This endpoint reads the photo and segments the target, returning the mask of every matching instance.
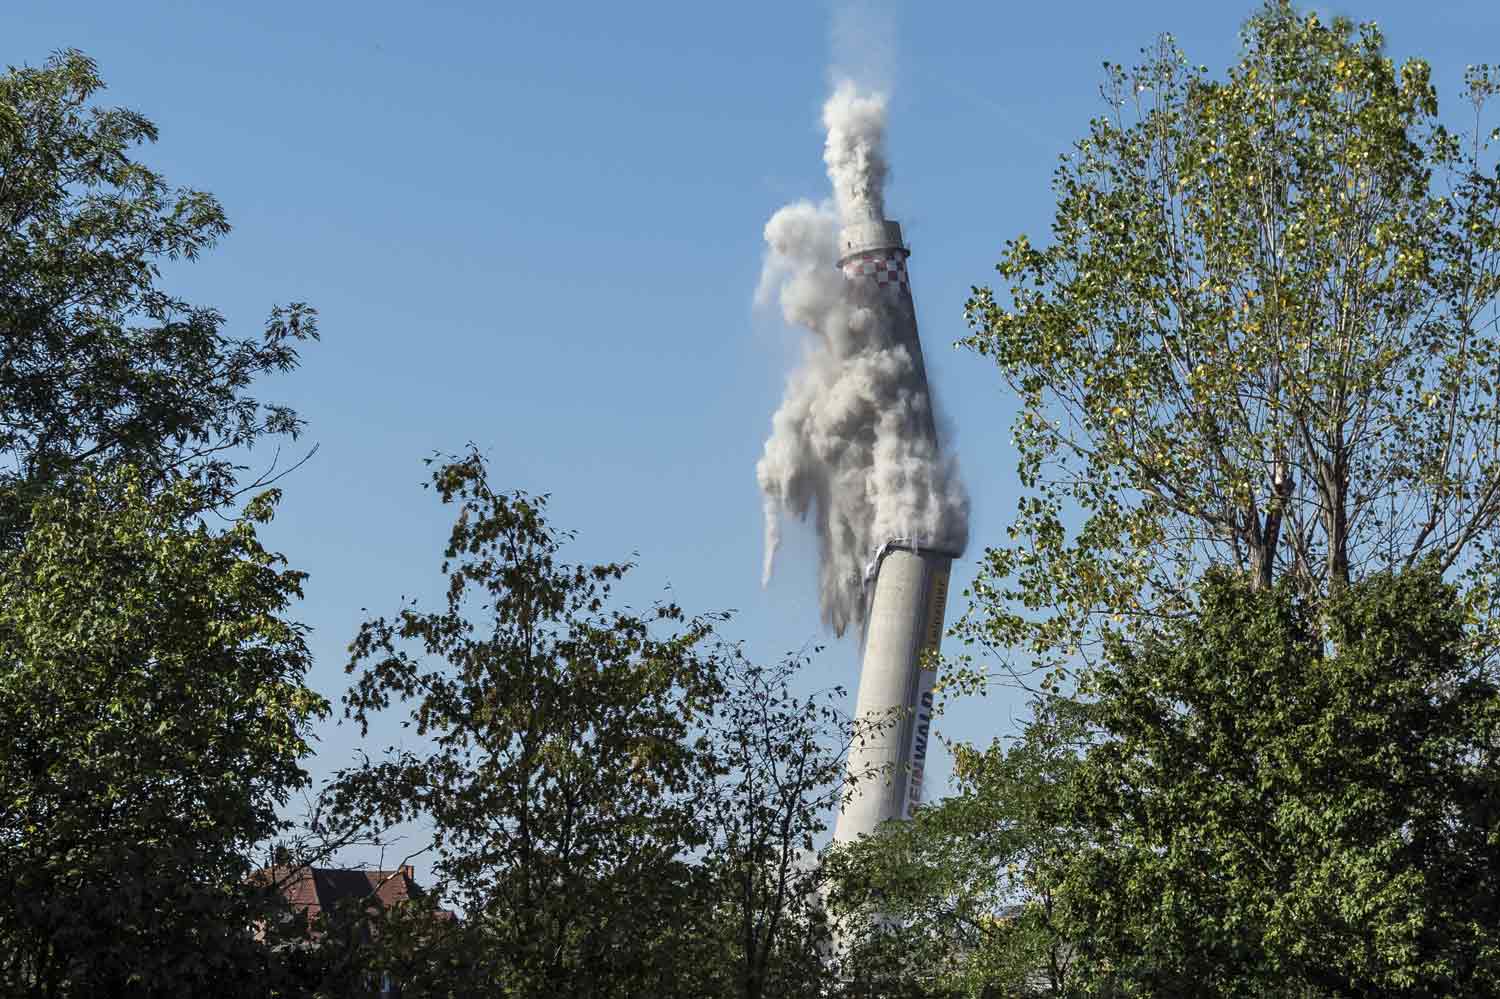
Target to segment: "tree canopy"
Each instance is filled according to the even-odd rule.
[[[1310,603],[1286,585],[1251,593],[1241,582],[1212,578],[1204,588],[1202,614],[1174,624],[1136,645],[1110,641],[1110,670],[1098,672],[1090,706],[1094,737],[1067,792],[1065,811],[1080,840],[1053,851],[1051,881],[1066,903],[1066,934],[1094,981],[1131,984],[1128,994],[1477,996],[1500,989],[1500,947],[1496,941],[1500,872],[1500,692],[1466,653],[1462,603],[1431,569],[1371,577],[1325,604]]]
[[[567,564],[560,555],[568,536],[547,524],[544,498],[492,490],[480,455],[439,462],[431,482],[443,501],[459,508],[441,564],[448,581],[444,605],[431,611],[412,605],[364,624],[351,647],[352,685],[344,698],[346,714],[364,727],[393,702],[404,706],[416,734],[431,739],[431,752],[409,752],[343,776],[341,795],[353,814],[425,819],[433,825],[438,878],[486,943],[474,956],[476,980],[512,995],[614,995],[658,981],[656,962],[671,959],[653,948],[682,902],[685,853],[699,842],[690,799],[702,747],[694,719],[711,711],[719,683],[703,646],[712,631],[709,619],[688,619],[676,604],[662,603],[641,614],[613,605],[610,588],[630,567],[624,563]]]
[[[1023,495],[1008,543],[989,548],[961,634],[1005,660],[1014,652],[1046,672],[1044,689],[1071,673],[1074,697],[1049,705],[1013,747],[960,748],[961,793],[864,845],[853,878],[868,877],[865,912],[897,915],[874,939],[922,968],[952,968],[955,978],[896,979],[913,988],[1127,995],[1483,995],[1495,991],[1496,697],[1491,602],[1500,504],[1497,295],[1500,291],[1500,178],[1486,118],[1500,75],[1484,65],[1468,70],[1460,122],[1443,118],[1426,63],[1393,64],[1377,27],[1321,18],[1272,0],[1246,22],[1243,55],[1222,79],[1195,65],[1166,37],[1134,68],[1106,65],[1105,112],[1056,170],[1057,209],[1049,241],[1011,240],[999,267],[1005,290],[974,289],[967,346],[994,361],[1022,404],[1014,429]]]
[[[817,852],[833,811],[844,799],[849,732],[846,719],[836,708],[839,687],[803,696],[791,691],[804,657],[792,657],[769,668],[753,664],[736,648],[726,650],[719,663],[721,693],[713,706],[704,779],[693,799],[694,821],[702,828],[704,844],[698,862],[706,888],[696,931],[724,939],[718,958],[724,967],[722,993],[749,999],[827,994],[836,982],[829,957],[830,934],[822,897],[827,875]],[[865,775],[872,780],[886,780],[884,773]]]
[[[273,928],[284,903],[249,880],[256,848],[286,828],[279,812],[305,783],[310,727],[328,706],[304,681],[310,663],[302,626],[286,616],[305,578],[259,544],[255,526],[269,519],[278,494],[259,489],[275,471],[241,482],[245,451],[265,436],[297,436],[302,423],[288,407],[261,405],[246,393],[255,377],[296,366],[298,342],[317,336],[313,311],[301,303],[275,309],[259,339],[232,340],[218,311],[174,297],[161,287],[166,262],[197,257],[229,230],[223,210],[206,192],[175,188],[135,156],[158,132],[144,115],[94,103],[103,83],[92,60],[72,50],[0,75],[0,497],[0,840],[9,868],[0,893],[0,986],[9,994],[60,996],[261,992],[273,986],[275,955],[255,928]],[[211,531],[200,518],[209,509],[222,513],[231,526]],[[238,512],[232,500],[253,493]]]
[[[136,157],[137,146],[157,140],[157,126],[138,112],[93,103],[104,84],[92,59],[67,49],[38,67],[11,68],[0,77],[0,421],[0,453],[7,459],[0,475],[0,529],[11,541],[26,522],[28,504],[37,491],[83,467],[137,466],[147,486],[183,475],[202,483],[201,501],[214,505],[264,484],[276,465],[250,483],[237,482],[249,448],[263,437],[296,436],[304,424],[286,405],[262,405],[246,392],[256,377],[296,367],[300,342],[317,337],[316,312],[302,302],[274,308],[259,339],[234,339],[226,334],[224,317],[214,308],[187,302],[162,288],[162,266],[171,260],[193,260],[230,231],[220,203],[206,192],[175,187]]]
[[[1487,606],[1500,510],[1500,410],[1497,406],[1497,294],[1500,290],[1500,176],[1484,118],[1500,80],[1487,66],[1468,71],[1461,127],[1445,125],[1427,64],[1417,58],[1395,66],[1375,25],[1298,13],[1287,2],[1272,0],[1246,22],[1243,55],[1220,80],[1164,39],[1135,69],[1106,64],[1106,107],[1055,171],[1057,207],[1049,243],[1012,239],[998,268],[1008,295],[977,287],[968,304],[969,347],[993,360],[1022,403],[1014,431],[1025,493],[1008,544],[989,549],[968,636],[998,648],[1022,648],[1049,668],[1095,648],[1100,628],[1128,628],[1183,609],[1208,565],[1229,565],[1263,587],[1285,576],[1307,592],[1328,592],[1364,575],[1432,559],[1469,581],[1476,609]]]
[[[856,969],[878,988],[913,995],[1286,996],[1485,996],[1500,988],[1500,754],[1500,689],[1471,655],[1460,595],[1430,568],[1367,577],[1331,598],[1303,596],[1289,580],[1259,591],[1222,569],[1200,582],[1199,609],[1129,640],[1111,636],[1079,699],[1050,696],[1015,744],[960,752],[960,791],[834,858],[834,915],[854,918]]]
[[[262,497],[230,529],[216,532],[184,522],[203,499],[187,481],[150,496],[135,473],[122,469],[36,502],[23,548],[0,562],[0,844],[10,866],[0,885],[0,980],[8,993],[48,996],[181,995],[185,991],[231,992],[269,974],[267,962],[248,930],[275,908],[249,881],[253,850],[284,827],[277,811],[309,780],[300,762],[309,752],[310,724],[328,711],[326,701],[304,684],[309,658],[301,627],[283,616],[304,579],[256,541],[255,522],[269,519],[275,497]]]

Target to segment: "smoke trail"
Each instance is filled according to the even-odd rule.
[[[784,517],[813,518],[820,545],[820,602],[823,621],[838,634],[863,618],[863,572],[880,545],[897,538],[958,553],[967,543],[968,500],[953,457],[942,452],[933,430],[933,410],[909,305],[847,280],[837,266],[840,225],[884,219],[883,189],[888,170],[884,149],[886,98],[846,82],[838,85],[824,106],[825,160],[835,196],[831,203],[795,202],[777,211],[764,228],[768,247],[756,298],[758,305],[778,302],[785,320],[810,331],[801,365],[791,374],[757,470],[765,508],[765,579],[769,581]]]
[[[862,94],[853,82],[845,81],[837,87],[823,107],[823,123],[827,134],[824,157],[840,215],[844,221],[880,220],[884,218],[884,185],[888,171],[883,149],[885,123],[886,99],[884,94]]]

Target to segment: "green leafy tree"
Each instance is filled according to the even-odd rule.
[[[1467,655],[1462,601],[1431,569],[1372,576],[1319,607],[1285,584],[1257,592],[1219,574],[1204,584],[1202,616],[1179,621],[1136,643],[1109,641],[1109,666],[1092,680],[1094,741],[1069,790],[1069,820],[1085,834],[1054,852],[1053,890],[1067,900],[1067,937],[1077,944],[1077,961],[1094,984],[1141,996],[1487,996],[1500,988],[1500,692]]]
[[[698,931],[706,938],[722,937],[719,960],[726,973],[715,994],[751,999],[825,994],[832,981],[827,960],[830,938],[820,895],[824,875],[814,848],[845,791],[846,727],[832,701],[843,693],[836,689],[804,696],[792,693],[791,684],[806,658],[792,657],[769,668],[751,663],[735,648],[721,656],[721,691],[709,722],[710,752],[704,787],[693,796],[695,818],[703,826],[705,842],[699,861],[709,890]]]
[[[174,187],[134,156],[137,147],[158,137],[155,125],[136,111],[95,106],[91,101],[104,86],[92,59],[69,49],[36,68],[11,68],[0,77],[0,455],[0,544],[15,547],[37,492],[86,466],[97,470],[125,462],[140,469],[143,484],[156,488],[168,478],[186,476],[200,482],[199,502],[220,505],[239,493],[254,492],[275,474],[275,461],[254,483],[235,485],[246,450],[262,437],[296,436],[303,424],[289,407],[259,404],[245,392],[255,377],[296,367],[298,343],[317,336],[314,310],[300,303],[274,308],[260,340],[236,340],[226,336],[221,313],[177,298],[161,288],[161,266],[167,261],[196,258],[230,230],[222,208],[209,193]]]
[[[231,995],[264,990],[273,979],[271,956],[250,929],[275,917],[277,901],[250,882],[252,849],[283,828],[277,812],[308,779],[299,762],[309,753],[308,728],[328,707],[303,681],[309,662],[301,627],[283,616],[304,578],[259,544],[254,525],[270,518],[275,494],[262,494],[228,530],[213,532],[190,518],[205,503],[200,489],[183,480],[151,495],[139,475],[120,469],[75,483],[36,502],[22,548],[0,561],[0,845],[8,870],[0,885],[0,992],[41,997]]]
[[[546,523],[544,498],[492,491],[480,456],[473,454],[438,466],[432,482],[443,501],[459,507],[441,567],[448,580],[444,605],[430,612],[413,604],[364,624],[351,647],[346,713],[363,728],[396,701],[431,752],[410,751],[342,777],[340,792],[348,813],[391,821],[420,818],[434,829],[437,874],[445,895],[463,912],[474,942],[464,974],[492,993],[519,996],[669,995],[681,966],[668,946],[693,886],[687,853],[702,841],[689,793],[702,769],[706,743],[696,724],[709,713],[719,690],[707,619],[687,618],[675,604],[659,604],[643,614],[612,606],[611,588],[630,568],[624,564],[574,565],[561,560],[567,536]]]
[[[1415,565],[1424,558],[1463,576],[1475,611],[1487,614],[1500,514],[1500,411],[1496,404],[1496,297],[1500,287],[1500,177],[1482,117],[1500,82],[1488,66],[1468,71],[1464,128],[1454,132],[1441,122],[1428,66],[1417,58],[1395,67],[1377,27],[1298,14],[1287,2],[1272,0],[1245,24],[1243,54],[1222,81],[1191,65],[1167,38],[1135,70],[1107,64],[1103,93],[1108,107],[1055,171],[1057,207],[1049,246],[1016,237],[998,266],[1009,296],[978,287],[967,307],[970,348],[993,360],[1022,403],[1015,430],[1024,495],[1009,545],[989,549],[967,635],[997,649],[1025,649],[1042,668],[1059,669],[1096,648],[1101,629],[1126,630],[1185,609],[1206,566],[1230,565],[1262,588],[1285,576],[1309,594],[1334,590],[1370,572]]]

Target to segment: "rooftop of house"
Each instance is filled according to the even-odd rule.
[[[403,865],[393,870],[299,867],[279,865],[262,871],[258,876],[279,885],[282,893],[297,910],[305,913],[310,923],[321,914],[334,911],[347,900],[367,900],[384,908],[412,899],[422,898],[426,892],[414,881],[414,868],[410,865]]]

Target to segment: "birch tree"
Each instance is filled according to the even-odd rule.
[[[1377,26],[1298,13],[1286,2],[1270,2],[1245,23],[1242,56],[1219,80],[1164,38],[1135,69],[1105,64],[1105,108],[1055,172],[1056,214],[1047,246],[1018,235],[997,266],[1005,291],[977,287],[967,305],[968,347],[993,360],[1022,403],[1014,430],[1024,496],[1007,542],[989,550],[966,631],[983,644],[1025,649],[1053,669],[1090,650],[1101,629],[1128,630],[1191,606],[1194,581],[1211,565],[1230,566],[1262,589],[1285,576],[1306,594],[1328,594],[1371,572],[1429,562],[1463,585],[1473,615],[1486,613],[1500,507],[1500,412],[1497,408],[1496,294],[1500,289],[1500,181],[1485,113],[1500,84],[1490,66],[1470,67],[1458,116],[1442,117],[1429,66],[1418,58],[1395,65]]]

